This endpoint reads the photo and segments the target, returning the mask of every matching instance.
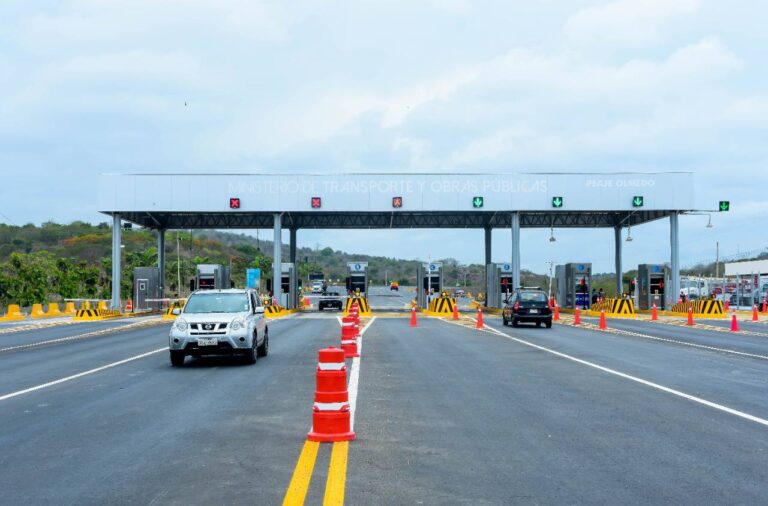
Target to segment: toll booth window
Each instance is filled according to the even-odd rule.
[[[576,293],[588,293],[588,287],[587,283],[586,276],[576,276]]]

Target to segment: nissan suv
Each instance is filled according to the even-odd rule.
[[[257,293],[253,290],[233,289],[196,291],[191,295],[182,309],[174,309],[177,318],[171,328],[169,338],[170,359],[173,366],[182,366],[187,355],[197,357],[208,355],[241,355],[249,365],[256,363],[258,357],[265,357],[268,352],[269,337],[262,302]]]
[[[502,321],[505,326],[510,323],[516,328],[520,322],[529,323],[535,323],[538,328],[544,323],[548,329],[552,327],[552,312],[547,294],[544,291],[524,288],[515,290],[511,297],[505,301],[505,305],[502,311]]]

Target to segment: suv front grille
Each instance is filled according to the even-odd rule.
[[[194,323],[190,324],[190,335],[222,335],[226,334],[227,323],[212,323]]]

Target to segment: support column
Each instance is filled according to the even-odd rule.
[[[622,259],[622,240],[621,235],[622,227],[619,225],[614,228],[615,250],[616,289],[617,297],[619,297],[623,291],[623,285],[622,276],[623,272]]]
[[[296,257],[297,247],[296,243],[297,229],[292,227],[290,230],[290,235],[289,254],[290,262],[296,264]]]
[[[121,296],[120,292],[121,284],[121,235],[122,227],[120,214],[113,214],[112,245],[112,297],[110,307],[112,309],[121,309]]]
[[[281,272],[281,262],[282,264],[281,250],[282,246],[281,239],[282,232],[281,223],[281,213],[274,213],[273,264],[273,280],[272,284],[273,290],[273,294],[278,303],[282,303]]]
[[[513,288],[518,288],[522,286],[520,277],[521,267],[520,240],[520,214],[517,212],[511,214],[511,227],[512,237],[511,260],[513,279]]]
[[[492,261],[492,229],[490,226],[486,226],[484,230],[485,234],[485,283],[486,305],[488,305],[488,301],[487,298],[489,293],[490,287],[489,281],[490,273],[488,266]]]
[[[671,278],[670,282],[671,286],[667,296],[667,308],[671,308],[672,305],[676,303],[680,293],[679,252],[679,217],[676,212],[670,216],[670,227],[671,265]]]
[[[298,268],[296,264],[296,252],[297,248],[296,241],[297,229],[293,227],[289,229],[289,260],[294,266],[294,274],[291,280],[292,283],[295,279],[295,286],[290,287],[291,292],[290,295],[291,303],[288,305],[292,308],[296,308],[299,307],[299,275]]]
[[[157,229],[157,241],[158,259],[159,281],[159,290],[160,298],[165,298],[165,229]]]

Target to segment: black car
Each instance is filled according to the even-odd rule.
[[[502,313],[502,319],[505,326],[511,322],[513,327],[517,327],[519,322],[528,323],[535,323],[538,328],[543,322],[547,328],[551,328],[552,324],[552,310],[550,306],[547,294],[541,290],[521,289],[517,289],[505,303]]]
[[[318,310],[322,311],[325,309],[336,309],[340,311],[343,310],[343,302],[341,296],[338,292],[330,292],[324,291],[321,296],[318,303]]]

